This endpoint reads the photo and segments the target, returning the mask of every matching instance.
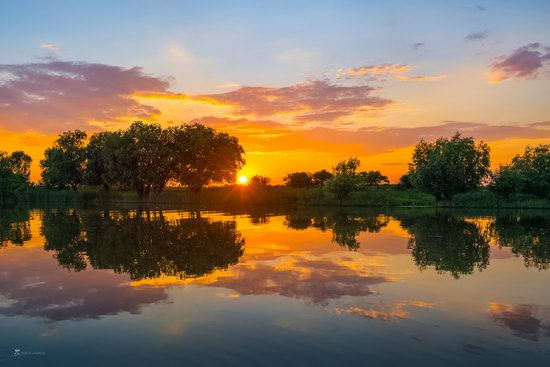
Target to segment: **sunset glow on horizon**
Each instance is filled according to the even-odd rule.
[[[407,169],[413,146],[423,139],[432,141],[442,136],[449,137],[458,131],[489,143],[494,169],[530,145],[550,142],[550,27],[547,19],[550,3],[543,1],[521,2],[445,3],[425,1],[311,3],[306,1],[204,5],[191,2],[175,2],[164,9],[152,2],[104,1],[76,5],[63,2],[42,3],[29,1],[26,8],[5,2],[1,4],[0,89],[0,137],[5,151],[24,150],[33,157],[31,180],[39,182],[42,153],[62,131],[78,129],[91,133],[127,128],[132,121],[157,122],[166,127],[182,123],[199,122],[238,137],[247,154],[241,176],[265,175],[279,185],[288,172],[329,170],[340,160],[354,156],[360,158],[363,170],[380,170],[395,183]],[[147,24],[142,34],[134,31]]]

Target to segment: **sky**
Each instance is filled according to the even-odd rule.
[[[550,142],[550,1],[542,1],[264,1],[34,1],[0,2],[0,151],[24,150],[33,156],[32,178],[38,181],[43,152],[63,130],[81,129],[90,133],[124,128],[136,120],[159,123],[165,126],[196,121],[237,136],[245,149],[247,163],[240,174],[251,176],[257,174],[271,177],[273,183],[280,183],[287,172],[329,169],[342,159],[359,156],[364,170],[380,170],[395,182],[406,170],[414,145],[422,138],[429,141],[458,132],[489,142],[494,167],[504,163],[527,146]]]

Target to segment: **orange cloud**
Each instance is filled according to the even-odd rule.
[[[357,68],[349,68],[344,72],[341,71],[336,74],[340,77],[351,78],[370,76],[386,78],[389,77],[394,77],[400,80],[407,81],[430,81],[439,80],[446,77],[442,75],[428,76],[411,76],[405,75],[413,69],[410,65],[396,64],[383,64],[379,65],[362,66]]]

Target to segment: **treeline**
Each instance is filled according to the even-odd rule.
[[[484,188],[507,199],[518,198],[550,198],[550,146],[527,147],[524,153],[514,157],[510,164],[502,166],[493,173],[490,168],[490,148],[485,142],[477,142],[471,137],[463,137],[457,132],[451,139],[441,138],[430,144],[422,140],[415,146],[408,172],[401,177],[397,187],[401,189],[415,188],[420,191],[432,194],[437,201],[450,200],[457,194],[465,193]],[[294,187],[309,187],[317,185],[324,186],[341,204],[350,197],[352,192],[361,191],[372,185],[389,184],[389,179],[378,171],[359,172],[360,162],[357,158],[351,158],[340,162],[332,169],[332,173],[325,170],[312,174],[305,172],[290,173],[284,179],[287,186]]]
[[[78,130],[61,133],[53,146],[45,150],[45,157],[40,163],[42,170],[42,182],[46,187],[60,189],[71,188],[75,191],[81,185],[102,186],[106,191],[113,187],[125,190],[134,190],[140,198],[146,198],[151,192],[160,193],[170,183],[188,188],[195,192],[212,183],[234,182],[236,174],[244,164],[244,151],[237,138],[200,124],[192,124],[163,128],[158,124],[148,124],[135,121],[128,129],[111,132],[100,132],[92,135],[88,141],[86,132]]]

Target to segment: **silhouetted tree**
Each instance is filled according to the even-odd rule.
[[[45,149],[45,157],[40,163],[42,170],[42,180],[46,186],[63,189],[69,187],[76,191],[78,187],[82,182],[86,156],[85,141],[87,136],[85,132],[78,130],[74,130],[60,134],[53,147]]]
[[[84,183],[92,186],[101,185],[108,191],[111,185],[109,178],[108,160],[114,152],[111,151],[120,148],[118,137],[116,132],[100,132],[92,135],[86,148],[86,165],[83,179]]]
[[[360,162],[358,158],[351,158],[340,162],[333,169],[334,176],[328,180],[326,184],[329,191],[334,194],[339,201],[341,207],[344,201],[349,197],[351,192],[358,189],[358,187],[360,180],[357,172]]]
[[[253,187],[265,187],[269,185],[271,180],[271,179],[265,176],[259,175],[254,175],[256,176],[252,176],[249,180],[249,185]]]
[[[211,183],[234,183],[237,173],[245,163],[244,156],[244,151],[237,138],[197,123],[170,129],[169,133],[173,142],[173,179],[177,182],[194,192],[198,192],[205,186]]]
[[[475,143],[474,139],[470,137],[462,138],[459,132],[450,139],[440,138],[433,143],[427,143],[422,140],[415,148],[413,154],[413,161],[410,165],[409,172],[413,185],[421,190],[432,193],[436,198],[436,200],[449,199],[455,194],[477,188],[483,180],[487,178],[490,172],[489,167],[490,163],[489,148],[484,142]]]
[[[377,186],[381,184],[389,184],[390,182],[387,176],[382,175],[380,171],[369,171],[365,172],[361,172],[359,173],[360,179],[360,185],[364,187],[373,186]]]
[[[333,174],[328,171],[323,169],[312,174],[312,179],[313,185],[318,186],[323,186],[329,179],[333,177]]]
[[[312,177],[309,173],[305,172],[293,172],[295,173],[290,173],[285,176],[283,180],[286,186],[298,188],[310,187],[313,186],[313,182]]]

